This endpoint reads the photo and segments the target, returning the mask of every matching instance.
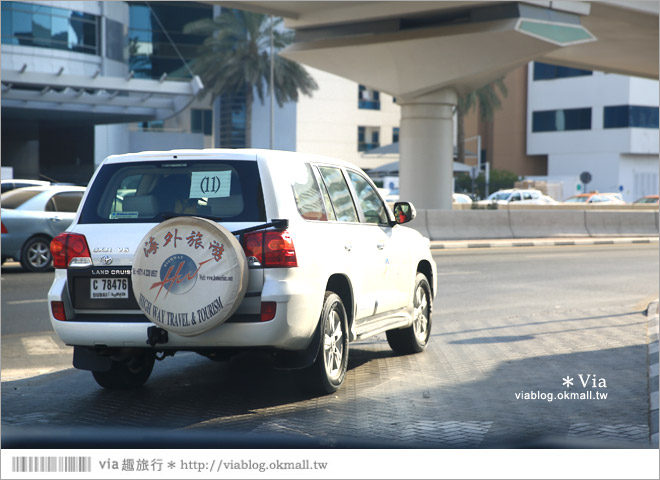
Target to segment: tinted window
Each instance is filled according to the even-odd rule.
[[[337,220],[343,222],[357,222],[359,221],[356,209],[351,196],[350,191],[342,173],[338,168],[328,167],[320,167],[319,169],[324,182],[327,188]]]
[[[562,78],[567,78],[581,76],[588,76],[592,75],[592,71],[566,67],[538,62],[534,62],[533,77],[535,81],[540,80],[548,80]]]
[[[77,210],[83,195],[83,192],[64,192],[53,196],[50,201],[48,205],[49,207],[52,204],[54,207],[54,211],[63,212],[75,213]],[[51,210],[48,207],[47,210]]]
[[[349,171],[348,174],[357,194],[357,199],[365,219],[365,223],[384,224],[388,224],[388,218],[385,206],[375,190],[368,181],[356,172]]]
[[[622,105],[620,106],[609,106],[604,108],[604,128],[625,128],[629,127],[646,128],[653,128],[657,129],[660,125],[659,120],[659,107]]]
[[[177,161],[171,162],[143,162],[104,165],[90,188],[88,198],[81,213],[80,223],[108,223],[159,222],[174,216],[195,215],[220,221],[239,222],[252,222],[265,221],[265,210],[257,162],[235,161]]]
[[[320,190],[310,165],[305,164],[304,167],[296,177],[292,185],[293,192],[298,210],[302,217],[308,220],[327,220],[327,217]]]
[[[2,194],[1,200],[1,204],[2,208],[9,209],[15,209],[20,207],[24,203],[33,198],[43,192],[40,190],[13,190],[6,193]]]
[[[591,108],[580,108],[576,109],[555,110],[545,111],[537,111],[533,112],[532,125],[532,132],[539,132],[581,130],[586,130],[591,129]]]

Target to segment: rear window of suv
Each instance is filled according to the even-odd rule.
[[[80,224],[161,222],[174,216],[195,215],[219,221],[238,222],[257,222],[266,220],[262,189],[257,163],[253,161],[205,161],[192,161],[135,162],[103,165],[90,189],[79,219]]]

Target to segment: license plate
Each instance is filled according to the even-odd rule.
[[[115,299],[128,298],[128,278],[94,278],[90,280],[90,299]]]

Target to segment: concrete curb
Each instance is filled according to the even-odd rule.
[[[650,429],[650,438],[652,446],[659,447],[659,429],[660,425],[659,412],[659,402],[660,398],[659,387],[659,328],[658,299],[649,305],[647,310],[648,328],[648,356],[649,364],[648,368],[649,382],[649,401],[650,409],[649,413]]]
[[[588,237],[572,238],[568,237],[564,238],[560,237],[556,238],[503,239],[473,240],[447,240],[431,241],[431,250],[474,248],[495,248],[528,247],[566,246],[583,245],[600,245],[623,244],[659,244],[659,237]]]

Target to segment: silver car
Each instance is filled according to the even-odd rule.
[[[3,264],[8,257],[20,261],[24,269],[34,272],[48,271],[53,261],[50,251],[50,243],[53,238],[64,231],[72,222],[85,191],[85,187],[69,186],[41,186],[16,189],[2,194],[1,199],[1,219],[2,235],[1,254]]]

